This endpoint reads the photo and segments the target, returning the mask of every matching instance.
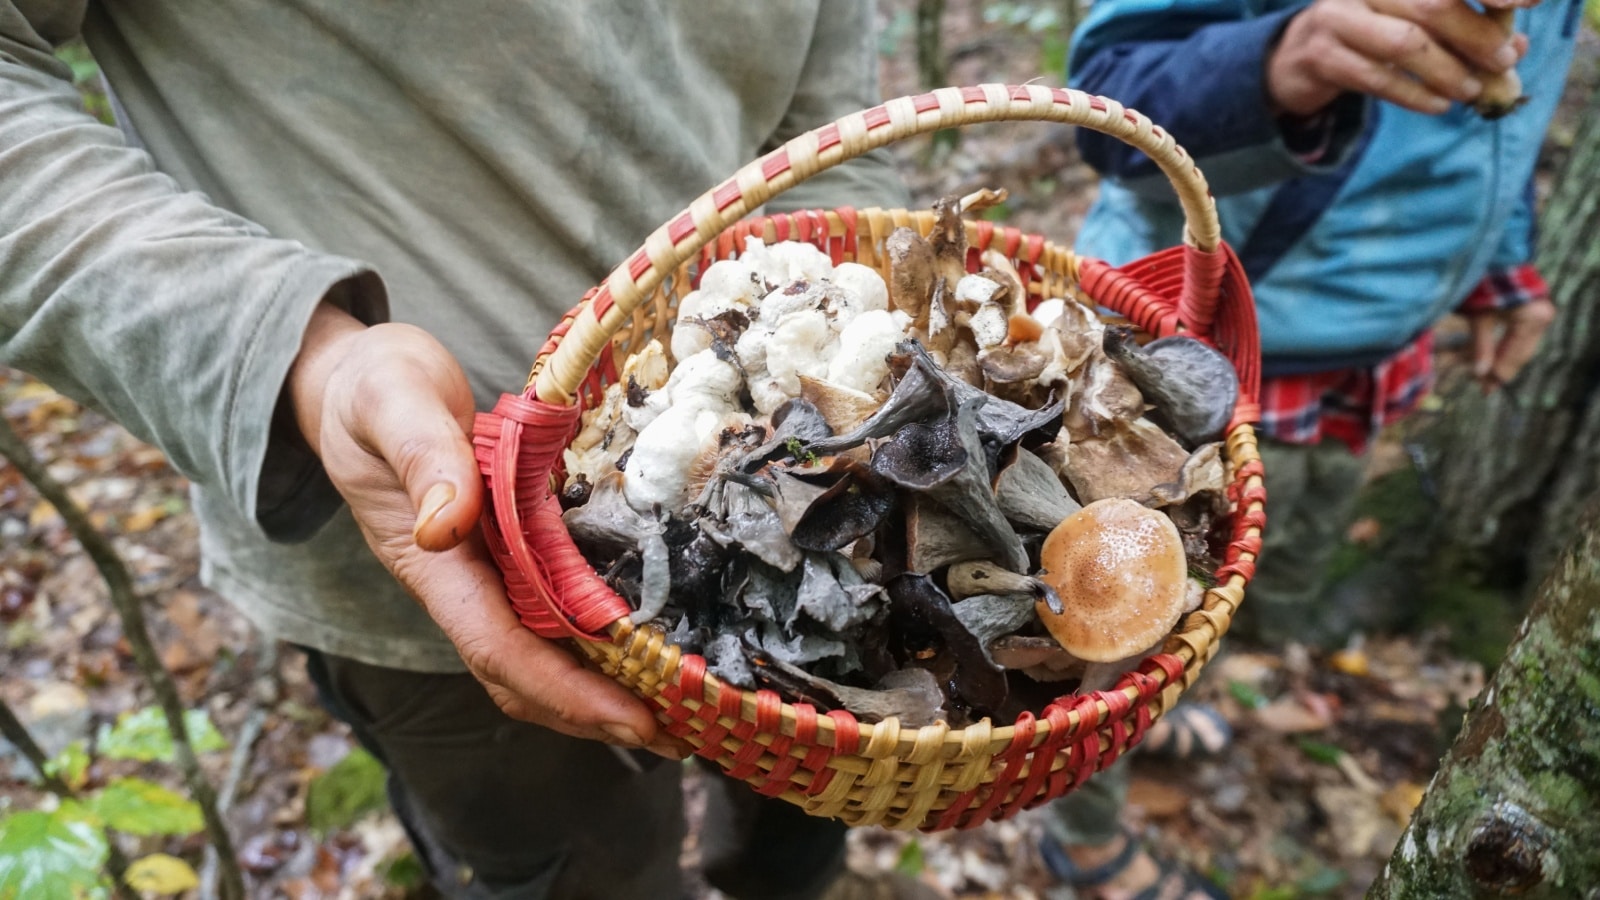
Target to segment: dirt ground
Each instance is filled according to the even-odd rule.
[[[1138,760],[1126,823],[1166,853],[1193,863],[1245,898],[1358,897],[1381,868],[1484,675],[1484,664],[1453,655],[1447,629],[1427,628],[1409,634],[1358,637],[1339,653],[1313,653],[1296,646],[1268,651],[1231,642],[1192,694],[1220,709],[1238,733],[1236,743],[1218,759],[1177,764]],[[255,897],[423,897],[403,834],[382,803],[370,771],[340,763],[353,749],[350,734],[317,706],[296,653],[264,642],[235,611],[199,584],[196,533],[184,481],[152,447],[14,371],[0,370],[0,410],[115,543],[146,598],[165,665],[176,675],[187,702],[206,710],[233,746],[206,759],[213,780],[235,788],[228,814]],[[97,573],[54,509],[40,502],[12,467],[0,465],[0,693],[52,750],[149,701]],[[997,125],[964,131],[953,146],[925,140],[896,147],[919,201],[982,185],[1008,187],[1014,195],[1004,212],[1008,223],[1070,243],[1095,193],[1095,178],[1077,159],[1070,128]],[[899,867],[960,898],[1037,898],[1047,886],[1032,851],[1039,823],[1027,817],[966,832],[916,836],[862,828],[851,836],[852,864],[863,869]],[[944,31],[951,84],[999,80],[1062,82],[1050,28],[1006,23],[1044,5],[951,1]],[[882,3],[885,96],[917,91],[909,0]],[[0,808],[24,808],[38,800],[16,758],[0,746]],[[356,797],[342,814],[310,813],[306,797],[319,782]],[[201,841],[143,838],[136,849],[176,852],[199,864]],[[1397,437],[1376,455],[1376,470],[1387,471],[1409,464]],[[1363,519],[1350,534],[1352,548],[1381,538],[1381,523]],[[1592,84],[1595,46],[1585,44],[1582,83]],[[102,780],[132,764],[101,763],[90,776]],[[1561,154],[1564,121],[1553,134],[1551,160]],[[177,786],[171,772],[144,771]]]

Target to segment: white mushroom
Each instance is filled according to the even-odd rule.
[[[802,374],[814,378],[826,378],[831,357],[839,349],[833,332],[829,327],[826,314],[819,310],[806,310],[791,313],[782,319],[767,344],[766,357],[766,368],[770,377],[787,398],[799,397],[801,388],[798,376]]]
[[[853,308],[852,317],[869,312],[888,309],[888,289],[883,277],[875,270],[867,266],[852,262],[845,262],[838,265],[826,279],[847,295]]]
[[[897,344],[905,339],[905,333],[893,315],[885,309],[876,309],[862,313],[846,326],[839,336],[836,351],[828,367],[826,380],[834,385],[869,394],[876,391],[888,373],[888,356],[893,353]]]
[[[798,281],[819,282],[832,271],[832,260],[812,244],[793,241],[780,241],[769,245],[756,237],[746,239],[745,251],[741,258],[749,267],[769,285],[785,285]]]

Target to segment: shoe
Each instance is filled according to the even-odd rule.
[[[918,880],[893,872],[883,872],[871,875],[864,875],[847,869],[821,896],[818,900],[948,900],[947,896],[937,889]]]
[[[1232,743],[1232,728],[1218,711],[1207,705],[1196,703],[1179,703],[1150,727],[1137,749],[1145,756],[1171,760],[1183,760],[1217,756]]]
[[[1112,860],[1092,868],[1081,869],[1072,860],[1063,846],[1053,838],[1046,836],[1040,840],[1039,851],[1046,868],[1053,877],[1077,893],[1109,886],[1125,873],[1146,848],[1130,834],[1123,832],[1123,847]],[[1203,876],[1177,861],[1149,854],[1157,873],[1154,883],[1132,895],[1128,900],[1228,900],[1228,895]]]

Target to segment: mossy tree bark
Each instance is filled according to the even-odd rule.
[[[1368,894],[1369,900],[1520,897],[1600,900],[1600,818],[1594,814],[1600,799],[1600,515],[1596,504],[1579,536],[1542,586],[1527,620],[1427,791],[1386,870]]]
[[[1434,458],[1431,468],[1437,484],[1443,552],[1435,555],[1512,591],[1536,583],[1571,537],[1585,502],[1600,486],[1600,239],[1600,91],[1596,92],[1579,118],[1580,125],[1572,150],[1540,220],[1539,267],[1549,282],[1560,311],[1537,356],[1512,385],[1485,398],[1468,379],[1440,387],[1447,409],[1425,439]]]

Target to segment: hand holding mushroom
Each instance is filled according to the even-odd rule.
[[[1431,114],[1444,113],[1453,102],[1476,102],[1486,91],[1487,82],[1505,76],[1526,51],[1526,39],[1462,1],[1442,3],[1419,0],[1317,0],[1292,18],[1266,60],[1266,99],[1277,114],[1304,119],[1321,113],[1343,92],[1367,93],[1414,111]]]

